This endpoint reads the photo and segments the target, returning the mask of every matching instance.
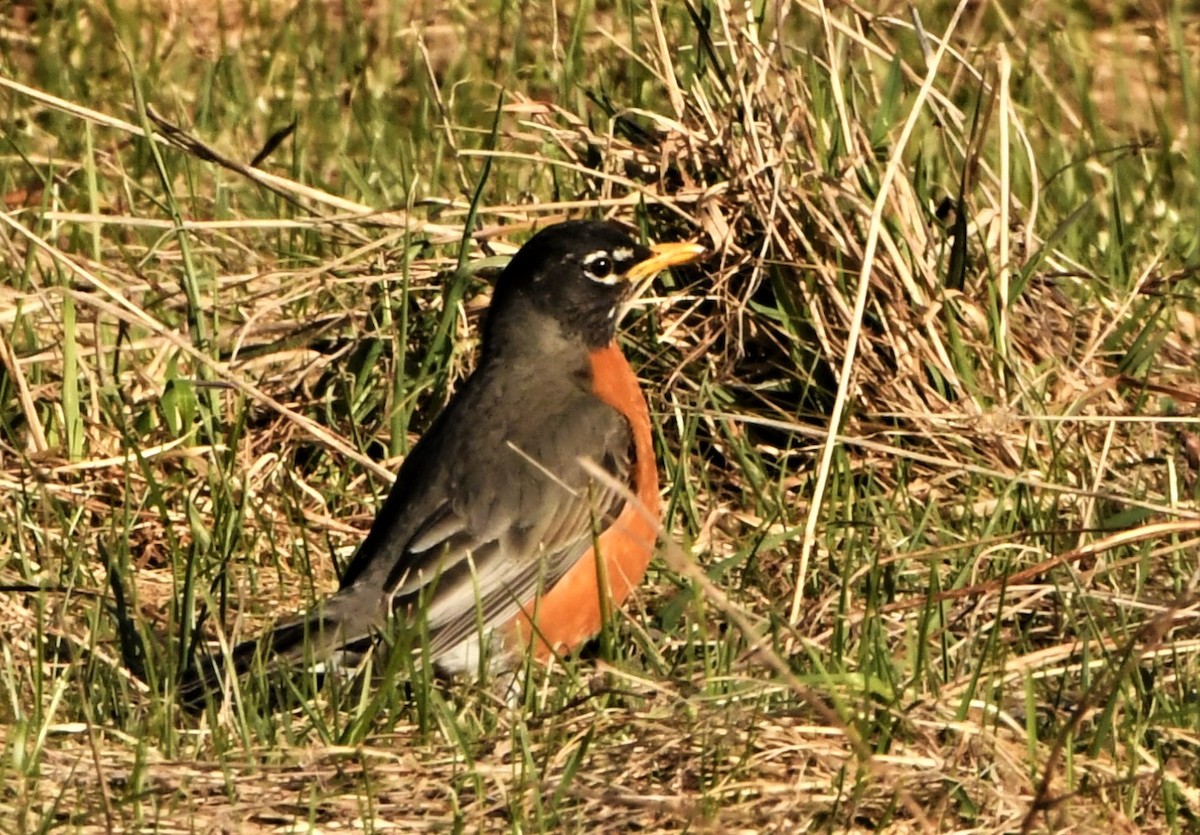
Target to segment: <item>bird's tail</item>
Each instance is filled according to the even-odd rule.
[[[192,714],[201,712],[209,701],[220,701],[229,693],[234,679],[239,679],[254,670],[270,670],[302,663],[314,665],[329,661],[338,651],[351,644],[360,644],[374,632],[373,618],[362,616],[368,612],[350,596],[336,595],[318,607],[299,617],[283,623],[257,637],[237,644],[229,652],[207,654],[195,660],[184,672],[179,683],[178,698],[181,705]]]

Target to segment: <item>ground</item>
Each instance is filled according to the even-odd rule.
[[[0,491],[0,831],[890,831],[1197,831],[1200,819],[1199,509],[1200,381],[1196,291],[1200,260],[1200,20],[1188,3],[899,5],[615,2],[403,4],[268,0],[157,4],[17,1],[0,25]],[[303,673],[282,677],[304,697],[281,706],[254,678],[241,699],[193,718],[177,708],[175,682],[196,644],[242,639],[334,588],[406,452],[473,363],[492,275],[533,228],[572,216],[616,216],[655,240],[701,240],[712,257],[667,276],[625,316],[620,340],[649,393],[667,510],[658,560],[633,602],[580,656],[524,670],[516,700],[487,683],[439,682],[417,670],[310,689]]]

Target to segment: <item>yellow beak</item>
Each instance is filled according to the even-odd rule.
[[[627,282],[635,283],[651,277],[669,267],[689,263],[696,260],[705,253],[705,247],[694,243],[664,243],[651,246],[652,256],[632,266],[624,276]]]

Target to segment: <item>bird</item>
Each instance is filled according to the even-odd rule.
[[[629,299],[663,269],[699,260],[706,248],[687,242],[642,245],[615,221],[575,220],[548,225],[522,245],[498,277],[484,324],[478,363],[403,460],[392,489],[340,579],[338,590],[308,611],[232,648],[226,657],[212,653],[186,669],[179,685],[179,700],[193,712],[229,692],[229,680],[256,667],[320,663],[385,632],[390,623],[421,624],[426,643],[421,654],[442,676],[477,675],[483,658],[491,670],[512,669],[525,654],[543,660],[575,651],[601,630],[606,613],[621,605],[641,582],[657,546],[661,509],[650,413],[636,375],[619,347],[616,328]]]

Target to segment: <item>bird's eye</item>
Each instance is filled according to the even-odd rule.
[[[613,268],[613,261],[605,254],[597,254],[587,260],[584,266],[585,270],[592,279],[603,282],[611,276]]]

